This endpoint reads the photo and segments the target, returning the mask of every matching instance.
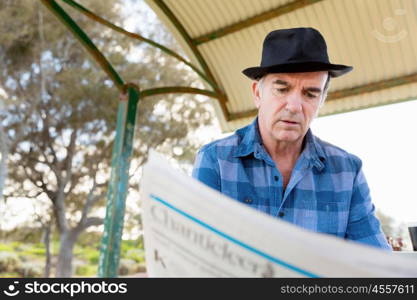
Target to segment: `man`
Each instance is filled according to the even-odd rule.
[[[261,66],[246,69],[242,72],[252,80],[252,94],[259,114],[252,124],[238,130],[231,136],[208,144],[198,152],[192,176],[213,188],[231,197],[256,209],[308,229],[341,237],[384,249],[391,249],[382,231],[369,194],[369,189],[361,168],[361,159],[314,136],[309,127],[326,97],[330,78],[340,76],[352,70],[349,66],[332,64],[329,62],[325,40],[319,32],[312,28],[294,28],[273,31],[264,39]]]

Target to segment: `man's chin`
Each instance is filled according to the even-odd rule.
[[[300,137],[300,134],[293,132],[291,133],[282,133],[275,136],[276,140],[282,142],[286,142],[290,143],[298,141]]]

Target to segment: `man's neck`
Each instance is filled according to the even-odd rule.
[[[281,142],[279,143],[275,143],[268,148],[266,144],[265,147],[273,160],[277,168],[281,174],[283,178],[283,186],[284,190],[285,190],[290,180],[293,170],[302,150],[302,141],[298,143],[285,143]]]
[[[263,143],[267,151],[275,162],[286,161],[289,163],[291,162],[294,164],[300,155],[302,151],[303,145],[303,140],[291,142],[268,140],[268,138],[263,139]]]

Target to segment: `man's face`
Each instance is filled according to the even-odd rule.
[[[321,102],[324,101],[324,89],[328,74],[328,72],[322,71],[318,72],[294,73],[275,73],[266,75],[260,82],[254,82],[252,88],[255,104],[258,109],[258,117],[260,129],[263,139],[267,139],[276,142],[285,142],[294,143],[302,141],[313,119],[317,115]]]

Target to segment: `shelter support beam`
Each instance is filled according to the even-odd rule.
[[[127,89],[128,99],[120,99],[117,120],[116,136],[113,147],[112,158],[112,169],[107,194],[107,201],[106,214],[103,234],[100,251],[99,268],[98,273],[99,277],[117,277],[120,257],[120,247],[122,235],[125,211],[125,204],[128,188],[128,180],[134,133],[137,108],[139,97],[139,89],[131,84]]]
[[[266,21],[291,12],[304,7],[314,4],[324,0],[296,0],[286,4],[247,19],[227,26],[213,31],[195,38],[193,40],[194,45],[200,45],[227,35]]]
[[[213,98],[217,98],[218,96],[217,94],[211,91],[200,89],[187,87],[177,86],[174,86],[170,87],[165,87],[153,88],[141,91],[140,93],[140,97],[142,98],[164,94],[180,93],[189,94],[197,94],[207,96]]]

